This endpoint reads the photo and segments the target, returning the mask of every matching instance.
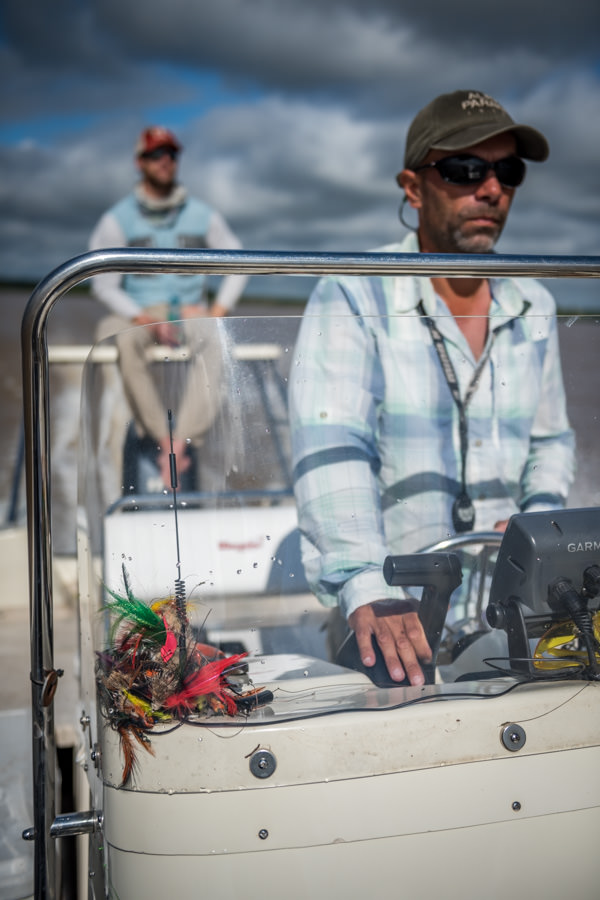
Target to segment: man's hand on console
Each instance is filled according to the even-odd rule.
[[[373,666],[375,662],[372,639],[378,644],[392,680],[400,682],[407,676],[412,685],[423,685],[425,680],[418,660],[426,663],[431,662],[432,654],[417,612],[411,610],[407,612],[408,604],[404,601],[381,600],[359,607],[349,616],[348,621],[355,634],[362,663],[367,667]]]

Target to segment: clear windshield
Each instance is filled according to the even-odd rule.
[[[79,539],[84,687],[113,727],[132,718],[147,728],[163,728],[182,720],[239,728],[240,717],[269,722],[354,710],[379,709],[439,699],[497,696],[529,680],[583,678],[590,651],[567,613],[548,607],[544,572],[518,601],[515,621],[524,623],[520,643],[511,642],[505,620],[492,627],[487,614],[494,567],[502,535],[494,526],[519,511],[518,490],[535,491],[540,465],[555,466],[551,481],[564,480],[566,437],[556,442],[552,459],[544,452],[552,434],[565,431],[557,393],[554,425],[546,410],[539,424],[538,456],[532,460],[527,487],[519,488],[525,425],[539,414],[540,395],[526,390],[534,365],[526,350],[516,355],[516,372],[487,365],[469,402],[481,416],[472,418],[469,466],[479,465],[478,492],[469,497],[475,512],[474,531],[447,545],[438,543],[452,538],[437,460],[455,468],[453,478],[460,484],[460,436],[451,393],[438,403],[440,423],[418,414],[434,388],[416,348],[411,380],[390,404],[381,391],[397,377],[389,336],[399,335],[408,354],[406,316],[374,322],[347,317],[304,319],[302,344],[297,345],[301,318],[283,315],[190,320],[179,325],[179,346],[160,347],[146,327],[123,343],[113,338],[94,346],[84,371],[79,496]],[[438,653],[424,686],[376,684],[348,651],[348,627],[336,604],[344,575],[427,549],[438,553],[412,584],[406,575],[386,587],[388,599],[410,597],[429,607],[429,641]],[[569,417],[577,438],[578,475],[570,489],[569,505],[598,507],[600,486],[598,455],[598,318],[559,319],[559,334]],[[561,549],[567,578],[580,590],[582,573],[598,555],[595,519],[577,529],[577,554],[558,541],[554,548],[538,532],[524,536],[524,560]],[[383,364],[369,374],[377,402],[368,408],[356,382],[361,368],[356,328],[372,345],[377,336]],[[128,393],[120,367],[134,368],[136,352],[153,385],[139,398]],[[489,395],[499,406],[505,432],[487,433]],[[348,416],[353,448],[341,459],[340,408]],[[364,518],[364,508],[374,488],[384,497],[384,512]],[[504,472],[485,455],[493,443],[507,441],[511,452],[500,456]],[[154,434],[143,433],[138,403],[149,407]],[[455,553],[461,568],[458,587],[445,559]],[[363,426],[366,420],[380,445],[375,459]],[[317,454],[326,451],[338,462],[319,471]],[[400,452],[407,471],[401,483],[394,472]],[[333,389],[328,376],[337,366],[346,372]],[[549,325],[545,319],[526,326],[544,335]],[[292,458],[289,391],[293,422],[296,459]],[[500,475],[508,487],[502,496],[495,488]],[[590,590],[587,599],[593,615],[598,605]],[[327,570],[326,554],[342,556]],[[503,605],[502,585],[495,584],[495,598]],[[431,480],[423,486],[417,477],[420,468]],[[333,429],[323,444],[319,429]],[[309,470],[318,477],[300,485]]]

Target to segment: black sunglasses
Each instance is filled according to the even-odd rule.
[[[142,159],[154,161],[161,159],[163,156],[168,155],[173,161],[178,157],[178,152],[175,148],[167,146],[161,146],[163,147],[158,147],[151,151],[148,151],[141,154]]]
[[[451,184],[460,185],[478,184],[485,179],[489,170],[493,170],[498,181],[502,185],[509,188],[514,188],[520,185],[525,177],[526,167],[522,159],[516,156],[509,156],[493,162],[474,156],[462,154],[464,155],[449,156],[433,162],[416,167],[414,171],[430,168],[437,168],[443,180]]]

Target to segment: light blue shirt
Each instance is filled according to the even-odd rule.
[[[151,204],[141,182],[132,193],[103,214],[90,236],[89,250],[124,247],[200,249],[205,247],[235,250],[240,249],[241,244],[220,214],[200,201],[188,197],[183,188],[177,186],[163,204]],[[118,316],[128,319],[135,318],[146,308],[159,304],[169,304],[176,300],[178,306],[187,305],[206,304],[204,275],[182,275],[174,273],[144,274],[105,272],[92,278],[92,290],[95,297]],[[228,311],[232,310],[242,293],[248,276],[229,275],[220,280],[215,300],[217,305]]]
[[[417,308],[420,300],[442,334],[463,398],[477,365],[467,340],[427,277],[324,277],[313,291],[302,322],[290,378],[290,407],[295,485],[305,570],[311,587],[326,606],[340,605],[346,616],[365,603],[399,594],[384,583],[381,564],[389,553],[410,553],[453,534],[451,510],[461,485],[461,456],[457,411],[429,331]],[[545,288],[531,279],[490,281],[492,295],[485,363],[466,412],[468,424],[467,487],[475,508],[477,531],[486,530],[517,512],[564,506],[574,472],[574,439],[567,418],[558,347],[554,300]],[[402,244],[385,247],[384,252],[419,252],[415,235],[410,235]]]
[[[210,207],[198,200],[188,197],[178,206],[163,212],[153,212],[140,204],[138,196],[135,192],[120,200],[110,211],[120,225],[128,247],[160,248],[165,249],[200,249],[208,246],[206,238],[213,212]],[[182,275],[174,273],[158,274],[134,274],[128,273],[123,276],[123,290],[143,309],[175,299],[179,305],[197,304],[202,302],[206,279],[204,275]]]

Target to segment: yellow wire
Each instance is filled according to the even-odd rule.
[[[572,619],[561,622],[555,623],[548,628],[537,643],[534,653],[534,666],[538,669],[546,671],[580,666],[581,662],[588,662],[588,654],[584,651],[564,648],[570,643],[578,639],[579,631]],[[593,626],[596,639],[600,642],[600,610],[593,615]],[[596,658],[600,663],[600,653],[596,651]]]

